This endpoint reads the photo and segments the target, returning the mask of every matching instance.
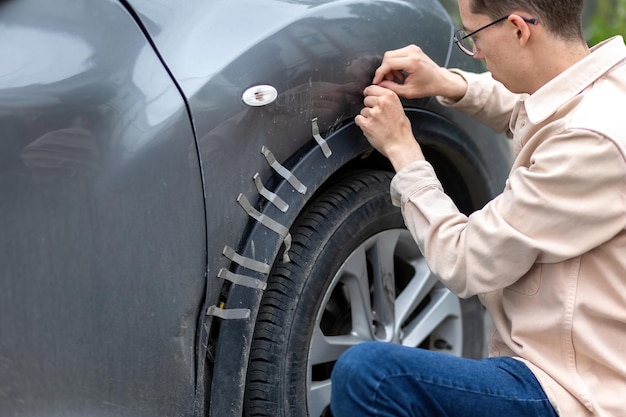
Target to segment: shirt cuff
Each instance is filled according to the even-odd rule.
[[[397,172],[391,182],[390,191],[393,206],[401,207],[405,204],[409,197],[424,188],[429,187],[434,187],[443,191],[443,188],[437,177],[432,165],[427,161],[420,160],[408,165],[401,170]]]

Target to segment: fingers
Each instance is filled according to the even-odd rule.
[[[403,97],[409,97],[409,86],[407,85],[401,84],[395,81],[383,80],[377,85],[388,90],[392,91],[396,94]]]
[[[409,65],[409,61],[408,57],[397,57],[389,58],[385,57],[379,68],[375,72],[374,78],[372,82],[374,84],[379,84],[381,81],[386,80],[392,81],[395,80],[402,80],[405,78],[403,73]]]
[[[423,155],[420,148],[413,135],[410,122],[405,113],[399,98],[394,92],[378,85],[371,85],[364,90],[364,106],[361,111],[354,119],[357,126],[359,126],[369,143],[383,155],[387,157],[397,171],[416,160],[423,159]]]
[[[361,126],[368,122],[365,121],[371,118],[380,112],[380,108],[376,106],[378,106],[380,102],[379,97],[371,95],[366,95],[363,101],[364,106],[357,117],[360,116],[359,121],[357,121],[357,125]]]
[[[370,85],[364,89],[363,94],[364,94],[366,98],[372,96],[379,96],[387,94],[390,94],[389,89],[383,87],[378,85]]]
[[[363,102],[364,106],[360,113],[360,126],[367,124],[369,119],[375,119],[379,118],[389,120],[394,117],[398,117],[395,113],[403,115],[402,105],[398,96],[393,92],[388,89],[375,85],[371,85],[364,90],[364,97]]]
[[[404,79],[404,72],[411,72],[415,67],[415,60],[424,54],[421,48],[415,45],[410,45],[399,49],[389,51],[384,54],[382,63],[375,73],[373,81],[373,84],[379,84],[382,80]]]
[[[363,103],[366,108],[371,108],[375,107],[385,100],[390,100],[397,99],[396,94],[391,90],[378,85],[371,85],[366,87],[363,92],[364,96]]]
[[[432,85],[436,78],[437,72],[442,69],[419,47],[414,45],[410,45],[406,47],[386,52],[380,66],[374,73],[373,83],[391,90],[398,95],[407,98],[419,98],[431,95],[433,88],[438,89],[442,86],[438,84]]]
[[[366,119],[366,117],[361,114],[358,114],[355,118],[354,120],[356,125],[363,129],[363,125]]]

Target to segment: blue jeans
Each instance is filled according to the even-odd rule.
[[[332,375],[331,411],[334,417],[365,417],[369,416],[386,417],[416,416],[431,417],[557,417],[556,413],[534,375],[524,363],[509,357],[500,357],[478,360],[456,357],[426,350],[379,342],[369,342],[354,346],[343,354],[335,365]]]

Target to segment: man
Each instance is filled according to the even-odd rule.
[[[464,30],[456,33],[454,41],[468,54],[484,60],[489,73],[475,74],[440,68],[415,45],[386,53],[370,87],[365,88],[364,108],[355,120],[371,144],[390,160],[397,173],[391,184],[392,201],[401,207],[404,219],[430,266],[443,283],[462,298],[477,294],[493,318],[494,331],[490,339],[490,358],[477,361],[423,350],[376,342],[357,345],[346,352],[336,364],[333,374],[331,409],[334,416],[445,416],[516,417],[520,416],[607,417],[626,416],[626,112],[626,47],[621,37],[615,37],[590,50],[584,42],[581,26],[582,0],[458,0]],[[412,98],[437,95],[440,102],[466,112],[499,131],[507,131],[512,137],[516,157],[503,193],[468,217],[461,214],[443,191],[430,164],[426,162],[397,96]]]

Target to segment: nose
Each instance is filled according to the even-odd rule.
[[[474,54],[472,57],[477,60],[485,59],[484,58],[484,57],[481,50],[475,47],[474,45]]]

